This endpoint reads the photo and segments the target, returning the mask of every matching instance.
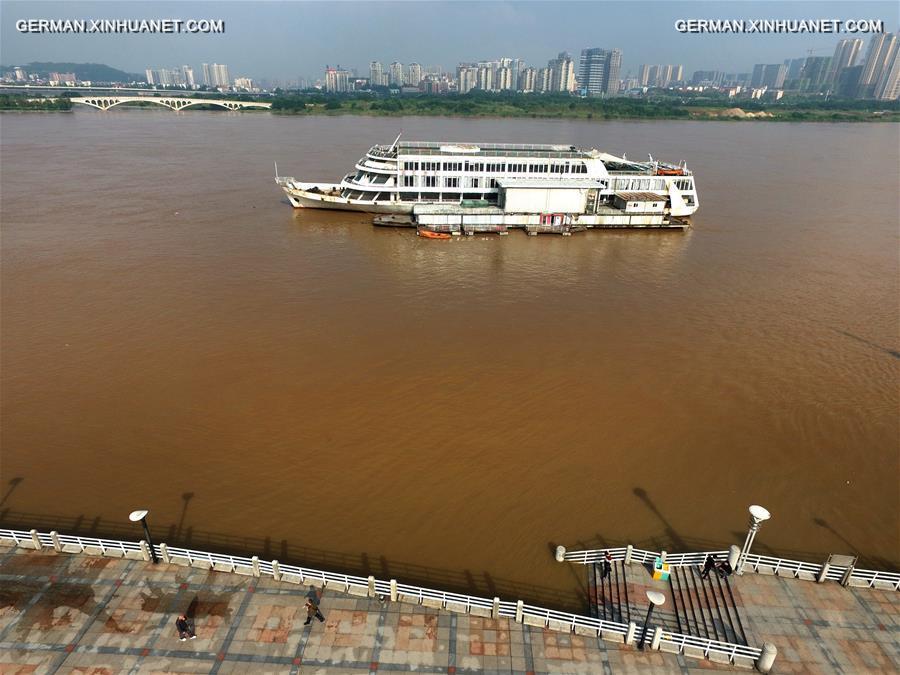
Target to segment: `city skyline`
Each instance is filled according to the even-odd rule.
[[[231,71],[252,79],[320,79],[327,64],[338,64],[367,77],[371,61],[409,63],[452,71],[462,62],[498,57],[475,53],[474,44],[491,44],[490,51],[539,67],[564,50],[577,59],[582,49],[602,45],[604,49],[621,51],[620,77],[637,77],[640,64],[682,64],[686,73],[698,70],[750,71],[755,63],[778,63],[810,51],[823,56],[830,55],[838,38],[861,38],[868,43],[871,34],[835,34],[699,35],[677,33],[674,20],[694,17],[731,18],[751,17],[780,18],[834,17],[836,5],[826,2],[799,2],[778,4],[728,3],[645,3],[646,16],[640,23],[617,21],[629,11],[613,3],[334,3],[254,3],[251,11],[248,3],[179,3],[178,16],[224,18],[227,31],[222,35],[38,35],[17,33],[15,20],[35,17],[34,4],[15,1],[4,2],[0,62],[8,66],[37,61],[99,62],[140,74],[154,63],[166,68],[205,62],[228,62]],[[158,3],[79,3],[79,17],[154,18],[161,16]],[[895,32],[899,21],[896,3],[862,2],[854,4],[854,16],[883,20],[885,32]],[[48,2],[40,5],[43,18],[73,18],[71,4]]]

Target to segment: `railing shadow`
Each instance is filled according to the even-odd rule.
[[[741,545],[747,531],[731,531],[731,541],[714,540],[695,537],[686,537],[677,532],[643,488],[635,487],[633,493],[659,520],[663,527],[662,533],[639,539],[624,539],[606,536],[599,533],[574,541],[566,542],[566,546],[569,551],[625,547],[630,544],[639,549],[680,553],[727,549],[732,544]],[[778,557],[816,563],[824,563],[830,553],[853,553],[859,555],[858,567],[878,570],[893,571],[900,568],[900,562],[885,557],[860,553],[858,548],[850,541],[823,519],[817,517],[812,519],[813,523],[826,530],[834,537],[847,546],[847,550],[830,552],[801,550],[767,544],[763,539],[755,539],[752,553],[774,557]]]
[[[151,528],[155,541],[171,545],[233,555],[256,555],[265,560],[276,559],[283,563],[301,565],[333,572],[388,579],[394,578],[403,583],[483,597],[499,597],[504,600],[519,600],[556,610],[588,612],[588,596],[585,581],[576,582],[569,593],[554,588],[496,577],[487,571],[451,570],[394,560],[382,555],[371,555],[365,552],[351,554],[294,544],[285,539],[277,539],[267,536],[237,536],[184,527],[184,515],[191,497],[185,493],[181,522]],[[126,523],[81,515],[74,517],[16,511],[5,509],[0,511],[0,527],[46,531],[55,530],[61,533],[136,541],[141,538],[140,532]]]

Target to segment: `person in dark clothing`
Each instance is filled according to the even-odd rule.
[[[710,572],[713,568],[717,567],[717,562],[715,556],[710,554],[706,557],[703,570],[701,574],[701,578],[708,578]]]
[[[727,578],[733,572],[733,568],[727,560],[716,565],[719,576],[723,579]]]
[[[189,623],[185,614],[180,614],[176,620],[176,628],[178,632],[180,640],[184,641],[188,639],[194,639],[197,638]]]
[[[604,559],[601,564],[601,581],[609,577],[611,573],[611,563],[612,559],[611,554],[607,552]]]
[[[304,623],[304,625],[309,625],[311,621],[315,616],[320,622],[324,622],[324,617],[321,613],[318,606],[314,603],[312,599],[308,599],[306,603],[307,615],[307,619]]]

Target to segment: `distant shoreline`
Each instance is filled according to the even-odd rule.
[[[900,113],[893,113],[877,116],[848,115],[839,117],[815,116],[792,118],[786,116],[758,117],[747,117],[716,115],[699,115],[687,117],[673,116],[657,116],[653,117],[635,116],[588,116],[528,113],[522,114],[485,113],[469,114],[440,112],[428,113],[422,111],[389,113],[385,112],[353,111],[316,111],[312,112],[271,110],[244,110],[240,114],[260,114],[269,113],[282,117],[341,117],[350,116],[378,118],[419,117],[462,119],[537,119],[547,120],[558,119],[603,122],[628,121],[652,122],[661,121],[751,123],[755,122],[776,123],[852,123],[856,124],[871,123],[900,123]],[[0,108],[0,113],[33,114],[71,114],[77,112],[77,108],[61,110],[30,108]],[[187,109],[178,113],[209,112],[209,109]],[[130,110],[149,109],[143,106],[127,106]],[[161,113],[170,111],[154,110]]]

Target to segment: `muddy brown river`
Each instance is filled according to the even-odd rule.
[[[900,265],[898,261],[898,126],[886,124],[713,123],[276,116],[261,113],[80,110],[66,114],[3,114],[0,120],[1,185],[0,522],[9,526],[139,538],[126,515],[141,506],[159,540],[265,557],[576,609],[583,608],[584,568],[554,562],[551,548],[631,543],[674,551],[741,544],[751,502],[772,511],[754,550],[820,561],[829,553],[860,553],[869,565],[895,567],[900,556],[898,406]],[[701,208],[689,233],[589,232],[567,237],[513,234],[429,242],[406,230],[374,228],[366,215],[292,210],[273,181],[273,160],[285,176],[336,181],[373,143],[390,143],[401,129],[407,139],[575,144],[687,163],[696,174]]]

